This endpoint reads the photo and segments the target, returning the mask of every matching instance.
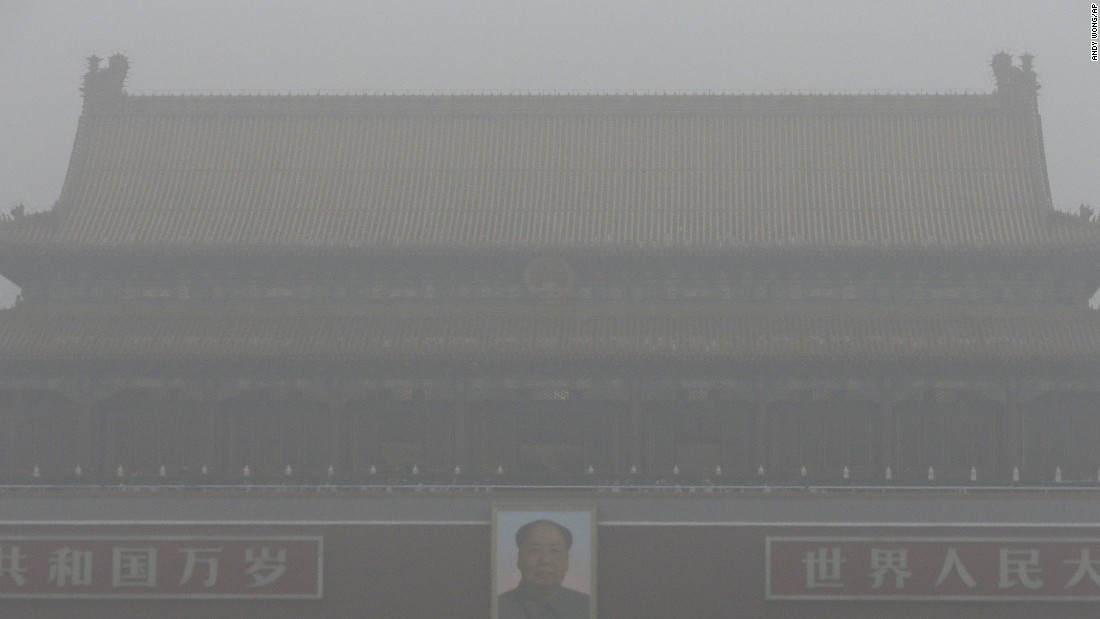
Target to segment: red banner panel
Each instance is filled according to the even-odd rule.
[[[766,538],[766,593],[769,600],[899,600],[962,601],[969,600],[1100,601],[1100,538],[1001,538],[969,537],[947,538],[861,537],[770,537]]]
[[[218,536],[143,536],[139,537],[73,536],[0,536],[0,598],[178,598],[201,599],[314,599],[322,597],[322,538],[318,536],[270,536],[266,537]]]

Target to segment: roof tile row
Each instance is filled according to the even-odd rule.
[[[532,358],[629,358],[692,360],[814,358],[836,360],[847,358],[1023,359],[1048,358],[1093,358],[1100,347],[1100,315],[1096,311],[1025,307],[1007,311],[914,306],[885,311],[881,308],[816,306],[782,308],[754,306],[715,309],[590,311],[582,308],[377,308],[296,306],[192,304],[186,307],[80,306],[6,310],[0,325],[0,347],[8,360],[182,360],[328,358],[450,360]]]
[[[360,114],[202,114],[202,99],[194,100],[191,112],[154,113],[159,97],[144,102],[139,112],[83,116],[55,227],[26,227],[30,239],[93,246],[254,245],[332,247],[695,247],[788,246],[975,247],[1041,245],[1053,239],[1047,217],[1050,207],[1037,114],[1025,107],[992,105],[982,97],[958,96],[958,106],[944,106],[945,97],[897,96],[898,108],[841,113],[835,99],[787,97],[804,103],[791,113],[777,96],[776,111],[662,113],[629,111],[619,102],[603,110],[600,98],[584,97],[588,112],[573,111],[570,97],[551,97],[525,113],[370,112],[371,97],[348,100],[364,102]]]

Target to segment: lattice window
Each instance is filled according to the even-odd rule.
[[[416,394],[414,389],[408,388],[397,388],[392,390],[391,395],[393,400],[405,401],[414,399]]]
[[[539,401],[564,401],[570,399],[570,390],[566,389],[541,389],[532,391],[532,399]]]

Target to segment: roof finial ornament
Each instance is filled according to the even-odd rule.
[[[1097,211],[1085,203],[1081,203],[1078,208],[1078,215],[1080,219],[1086,222],[1092,222]],[[14,207],[11,214],[16,215]]]
[[[84,77],[82,88],[86,104],[104,102],[117,102],[125,97],[124,86],[129,66],[128,58],[120,53],[116,53],[109,57],[106,68],[101,66],[102,58],[94,54],[87,58],[88,70]]]
[[[1015,66],[1011,55],[1006,52],[1002,51],[994,55],[991,61],[991,65],[996,83],[996,90],[997,94],[1016,95],[1034,95],[1039,87],[1033,67],[1035,56],[1026,52],[1020,56],[1021,66]]]
[[[1035,56],[1029,52],[1026,52],[1020,56],[1021,62],[1021,67],[1025,74],[1026,73],[1033,72],[1033,63]]]

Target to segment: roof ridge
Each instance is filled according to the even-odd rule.
[[[168,96],[191,97],[336,97],[341,96],[364,97],[407,96],[440,97],[612,97],[633,96],[642,97],[765,96],[957,96],[990,95],[989,91],[949,89],[945,90],[907,89],[880,90],[850,89],[823,91],[807,89],[784,89],[778,90],[756,89],[597,89],[593,90],[581,89],[408,89],[346,90],[332,89],[262,89],[219,91],[211,90],[165,90],[143,89],[127,91],[130,97],[161,97]]]

